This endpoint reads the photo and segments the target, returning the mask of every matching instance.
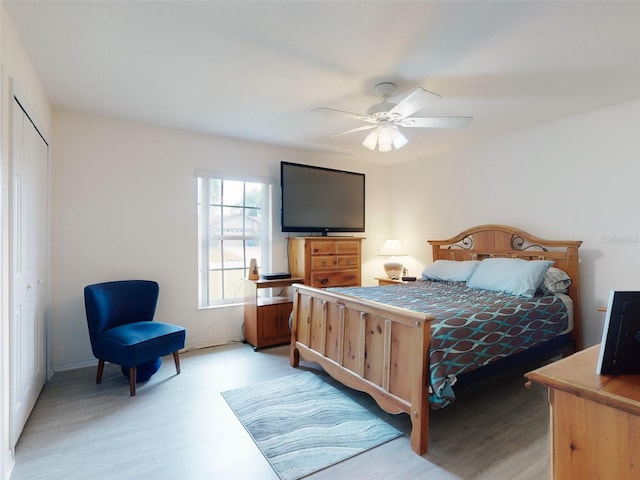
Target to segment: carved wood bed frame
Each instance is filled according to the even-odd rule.
[[[298,366],[300,358],[317,363],[328,373],[343,384],[371,395],[381,408],[390,413],[409,413],[412,422],[411,449],[420,455],[427,453],[428,441],[429,395],[428,391],[430,327],[433,316],[419,313],[375,302],[358,299],[321,289],[295,284],[290,360],[292,367]],[[580,288],[578,249],[582,241],[544,240],[512,227],[497,225],[485,225],[471,228],[447,240],[428,241],[433,249],[433,259],[465,260],[498,257],[553,260],[556,267],[565,271],[573,279],[568,294],[573,299],[573,337],[576,348],[581,349]]]

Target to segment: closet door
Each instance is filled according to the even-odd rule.
[[[15,444],[44,384],[46,372],[46,354],[44,312],[47,299],[45,284],[48,267],[48,146],[18,102],[14,100],[13,113],[13,130],[11,164],[12,169],[11,214],[11,245],[12,277],[10,282],[12,319],[11,324],[11,406],[12,410],[11,441]]]

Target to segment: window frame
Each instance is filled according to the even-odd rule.
[[[273,241],[272,232],[272,226],[274,217],[273,208],[274,203],[273,194],[277,183],[274,178],[266,177],[249,176],[201,170],[196,170],[196,192],[198,259],[198,309],[205,309],[244,304],[244,291],[237,291],[225,298],[212,299],[210,285],[210,265],[211,241],[243,241],[243,266],[224,269],[224,259],[221,259],[221,268],[215,270],[222,271],[223,281],[227,271],[244,270],[243,276],[247,276],[250,260],[246,252],[246,241],[258,240],[260,246],[261,268],[268,272],[271,267]],[[263,189],[260,209],[263,217],[260,235],[232,234],[212,234],[209,229],[210,213],[210,190],[211,180],[227,181],[263,184]],[[246,211],[251,208],[246,205],[246,187],[242,194],[242,230],[246,233]],[[223,196],[220,206],[222,210],[227,207]],[[223,286],[223,296],[226,293]]]

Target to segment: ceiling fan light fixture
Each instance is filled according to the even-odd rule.
[[[408,144],[408,139],[400,132],[399,127],[416,128],[458,128],[467,126],[471,121],[473,117],[414,117],[413,115],[424,109],[431,100],[440,98],[440,96],[421,87],[417,88],[397,103],[388,102],[395,89],[396,85],[391,82],[381,82],[374,87],[376,92],[383,100],[370,106],[365,115],[325,107],[314,109],[316,111],[325,111],[334,113],[367,123],[366,125],[348,130],[328,137],[330,138],[365,130],[373,129],[362,142],[363,146],[373,151],[377,148],[381,152],[388,152],[395,148],[397,150]]]
[[[388,152],[392,150],[391,145],[392,144],[388,144],[382,143],[384,144],[379,144],[379,151],[384,153]]]
[[[371,150],[375,150],[376,146],[378,142],[378,138],[380,131],[381,128],[382,127],[378,126],[368,134],[364,141],[362,143],[365,147]]]
[[[384,125],[380,125],[369,133],[362,143],[365,147],[373,151],[378,147],[379,152],[388,152],[392,150],[392,147],[398,149],[409,143],[406,138],[399,130],[396,126],[388,124]]]
[[[399,149],[406,145],[408,142],[407,138],[402,134],[396,126],[390,128],[392,128],[392,140],[393,146],[397,149]]]
[[[393,140],[393,131],[392,127],[388,126],[383,126],[378,137],[378,147],[380,152],[386,152],[391,151]]]

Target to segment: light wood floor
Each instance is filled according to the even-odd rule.
[[[220,395],[222,391],[289,374],[288,347],[278,347],[255,352],[249,345],[234,344],[186,353],[181,356],[182,373],[177,377],[171,357],[164,358],[162,368],[145,384],[139,385],[136,397],[129,397],[127,383],[116,365],[106,365],[102,385],[95,385],[95,368],[89,368],[57,373],[45,387],[17,446],[15,467],[11,480],[44,479],[50,480],[209,479],[243,479],[278,480],[276,475]],[[405,432],[405,436],[308,477],[312,480],[352,478],[367,479],[427,479],[540,480],[549,478],[548,431],[548,408],[545,389],[536,385],[530,390],[525,389],[522,377],[518,376],[466,392],[450,407],[431,413],[430,452],[421,458],[410,451],[408,436],[410,424],[408,415],[386,415],[358,391],[351,394]]]

